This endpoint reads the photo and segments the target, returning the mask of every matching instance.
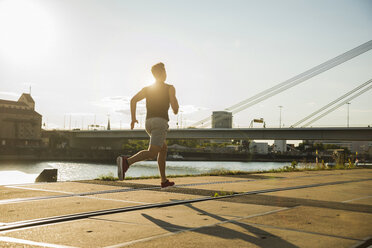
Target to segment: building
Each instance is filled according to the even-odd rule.
[[[33,99],[30,94],[25,94],[24,92],[18,100],[18,101],[0,100],[0,147],[14,148],[21,147],[39,147],[41,140],[41,130],[42,116],[35,111],[35,103]]]
[[[223,111],[214,111],[212,114],[212,128],[232,128],[232,114],[231,112]]]
[[[324,145],[335,145],[341,148],[345,148],[349,150],[350,152],[355,153],[364,154],[364,153],[368,154],[372,143],[371,141],[344,141],[326,140],[315,140],[311,141],[308,141],[308,143],[313,143],[311,144],[320,143]]]
[[[264,154],[268,154],[268,143],[260,142],[255,142],[253,141],[249,143],[249,150],[251,153]]]
[[[274,142],[273,151],[276,152],[284,153],[287,152],[287,145],[286,140],[275,140]]]

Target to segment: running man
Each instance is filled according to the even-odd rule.
[[[156,81],[152,86],[145,87],[132,98],[130,103],[131,113],[131,128],[132,130],[138,121],[136,118],[136,107],[138,102],[146,98],[146,109],[147,111],[145,127],[146,131],[150,137],[150,141],[148,150],[143,150],[130,157],[121,156],[117,157],[118,173],[119,180],[124,180],[126,171],[133,163],[157,157],[158,166],[161,178],[161,187],[165,188],[169,186],[173,186],[174,182],[169,181],[166,176],[165,170],[167,153],[166,136],[169,126],[168,124],[169,118],[168,114],[169,106],[171,106],[174,114],[178,114],[179,107],[175,92],[175,86],[164,83],[167,77],[164,65],[163,63],[158,63],[152,67],[151,71]]]

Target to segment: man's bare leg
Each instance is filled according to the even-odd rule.
[[[137,162],[142,161],[149,159],[155,158],[161,150],[162,148],[159,146],[153,145],[149,145],[149,146],[148,150],[143,150],[132,156],[127,159],[128,160],[128,164],[130,165]]]
[[[158,166],[161,178],[161,182],[163,183],[167,180],[165,172],[166,163],[167,151],[167,145],[165,142],[161,148],[160,152],[158,154],[157,158]]]

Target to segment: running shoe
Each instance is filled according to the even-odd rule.
[[[174,186],[176,184],[173,182],[169,182],[171,181],[167,180],[163,183],[162,181],[161,186],[161,188],[164,189],[165,188]]]
[[[127,159],[127,157],[121,155],[117,157],[118,172],[118,176],[119,180],[124,180],[126,171],[128,170],[129,166]]]

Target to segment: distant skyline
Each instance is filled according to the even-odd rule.
[[[230,1],[214,0],[195,1],[149,0],[128,1],[118,0],[0,0],[0,99],[16,100],[31,88],[37,111],[42,115],[48,129],[69,128],[71,119],[71,128],[86,128],[90,124],[107,125],[108,115],[111,120],[111,128],[130,128],[129,99],[143,87],[152,83],[151,66],[159,61],[165,63],[168,76],[167,82],[175,85],[181,109],[179,116],[171,115],[170,127],[175,129],[177,120],[185,127],[210,115],[214,112],[224,109],[372,39],[372,1],[365,0],[263,1],[234,0]],[[253,118],[263,118],[269,127],[278,127],[281,109],[281,123],[288,127],[326,104],[372,78],[372,50],[233,116],[234,127],[248,127]],[[349,106],[350,126],[372,125],[372,90],[351,101]],[[312,126],[347,126],[347,109],[346,105],[316,122]],[[142,129],[144,118],[144,102],[141,102],[137,113]]]

